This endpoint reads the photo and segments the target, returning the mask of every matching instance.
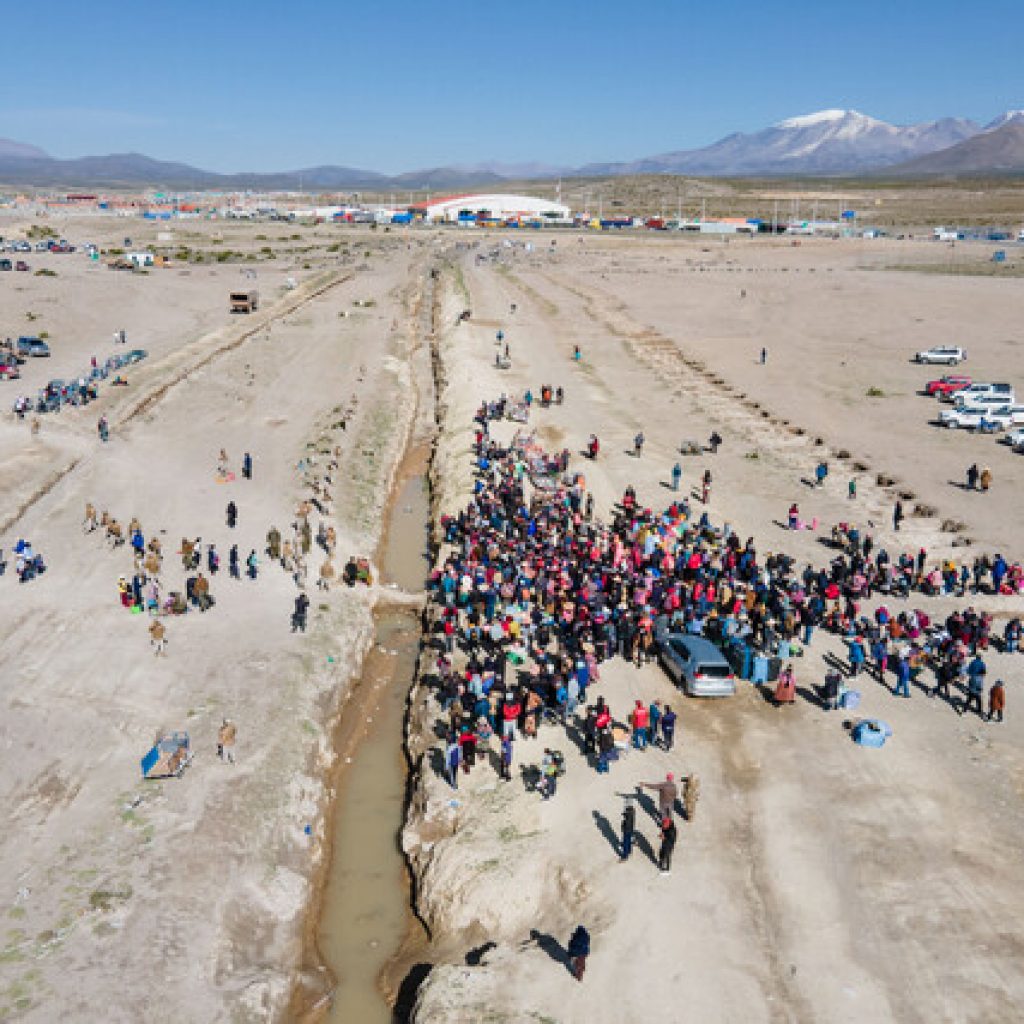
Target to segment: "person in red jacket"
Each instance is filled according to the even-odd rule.
[[[648,709],[641,700],[636,700],[634,709],[631,715],[631,721],[633,732],[633,746],[638,749],[645,750],[648,740],[648,733],[649,713]]]
[[[510,691],[506,696],[502,714],[503,720],[503,736],[514,739],[515,735],[516,724],[522,709],[520,704]]]

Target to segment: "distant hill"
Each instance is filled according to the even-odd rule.
[[[978,133],[980,126],[969,120],[949,118],[908,126],[895,126],[853,110],[826,110],[790,118],[752,134],[734,133],[705,148],[667,153],[624,164],[591,164],[577,172],[588,175],[606,175],[663,173],[737,176],[752,175],[819,175],[859,173],[942,149]]]
[[[222,174],[180,163],[156,160],[135,152],[59,160],[33,146],[0,138],[0,183],[46,187],[150,187],[233,191],[246,189],[283,191],[418,190],[452,191],[553,176],[598,177],[652,174],[737,177],[748,176],[845,176],[878,173],[911,175],[1024,173],[1020,137],[1024,123],[1024,111],[1006,111],[983,128],[971,120],[950,118],[904,126],[893,125],[854,110],[831,109],[789,118],[754,133],[733,133],[700,149],[673,151],[628,162],[596,163],[573,169],[538,163],[503,164],[495,162],[428,168],[392,175],[334,164],[283,172]]]
[[[7,158],[36,158],[49,159],[48,154],[40,148],[0,137],[0,160]]]
[[[1024,175],[1024,114],[1019,113],[1008,120],[1000,120],[1001,126],[984,132],[943,150],[886,169],[885,174],[905,177],[942,175],[951,176]]]

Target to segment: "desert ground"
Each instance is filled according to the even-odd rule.
[[[0,1020],[260,1022],[286,1019],[324,854],[335,726],[372,635],[375,603],[397,596],[384,587],[314,586],[326,553],[315,542],[307,560],[308,632],[288,626],[300,582],[264,554],[271,525],[290,538],[300,504],[316,498],[309,523],[337,529],[336,569],[351,555],[375,557],[390,486],[408,440],[438,418],[431,473],[434,516],[458,510],[472,490],[472,416],[480,400],[561,384],[566,404],[531,415],[543,442],[578,453],[593,430],[602,436],[603,458],[584,469],[601,516],[632,482],[646,505],[668,505],[667,479],[681,440],[724,436],[719,454],[684,457],[684,490],[713,468],[712,516],[769,549],[822,565],[830,555],[814,534],[781,529],[791,501],[823,525],[854,520],[889,548],[970,557],[982,551],[1020,558],[1022,460],[992,440],[933,427],[936,403],[915,393],[932,372],[907,362],[915,349],[943,342],[968,347],[967,373],[1024,384],[1017,334],[1024,306],[1017,281],[949,274],[946,248],[913,240],[703,240],[659,235],[507,234],[191,222],[167,226],[83,216],[54,226],[71,241],[166,251],[171,265],[135,275],[88,263],[80,254],[30,256],[33,273],[0,275],[0,337],[46,331],[53,357],[25,363],[23,380],[0,382],[0,540],[8,565],[0,580],[0,806],[10,824],[0,844],[6,934],[0,962]],[[412,691],[407,742],[417,765],[402,841],[415,877],[415,904],[434,941],[413,956],[436,964],[416,996],[416,1021],[1009,1021],[1023,1001],[1024,881],[1019,839],[1024,816],[1019,656],[990,655],[990,670],[1008,681],[1007,722],[988,725],[916,690],[908,702],[866,682],[861,713],[890,721],[895,735],[882,750],[862,750],[811,700],[775,710],[747,683],[728,701],[685,700],[656,666],[605,665],[600,690],[620,710],[635,696],[672,702],[681,714],[676,750],[632,753],[607,776],[596,776],[559,729],[517,749],[518,769],[551,742],[567,754],[568,772],[551,803],[478,769],[455,799],[435,770],[437,707],[423,688]],[[181,538],[216,544],[221,560],[210,611],[166,617],[167,654],[153,654],[146,618],[120,606],[117,577],[134,572],[130,550],[82,527],[87,502],[163,543],[162,593],[184,589]],[[625,791],[671,770],[703,780],[696,820],[682,825],[674,873],[660,877],[643,845],[622,865],[611,843]],[[88,407],[17,420],[13,399],[113,354],[115,329],[149,354]],[[139,761],[160,734],[187,729],[195,758],[179,779],[143,781]],[[570,929],[583,921],[595,939],[586,979],[577,985],[560,960]],[[818,682],[838,643],[820,634],[795,668],[803,690]],[[20,537],[45,556],[47,572],[19,585],[10,551]],[[986,496],[956,487],[971,461],[992,466],[994,485]],[[258,313],[231,317],[226,294],[241,283],[260,289]],[[227,578],[230,545],[259,557],[257,580]],[[225,717],[237,726],[234,765],[217,759],[217,734]],[[976,598],[1002,621],[1023,609],[1015,598]],[[495,368],[496,330],[505,330],[513,365]],[[423,405],[432,353],[439,387],[436,409]],[[820,457],[832,468],[823,490],[805,485]],[[897,537],[889,517],[901,492],[909,516]],[[648,437],[641,460],[626,454],[639,429]],[[0,233],[11,236],[33,224],[5,218]],[[242,452],[254,456],[253,480],[240,475]],[[100,414],[110,420],[110,441],[96,437]],[[234,480],[217,478],[222,447]],[[926,600],[932,614],[965,602]],[[229,499],[239,506],[236,528],[224,520]],[[654,825],[641,815],[638,828],[653,846]]]
[[[895,737],[880,751],[853,745],[838,713],[825,713],[809,693],[824,678],[826,655],[845,656],[837,638],[819,634],[794,667],[802,697],[793,708],[775,708],[747,683],[728,701],[682,698],[659,667],[605,662],[597,689],[623,717],[635,697],[670,702],[679,710],[683,741],[670,753],[633,751],[605,777],[594,773],[561,727],[542,726],[538,741],[517,744],[517,768],[539,763],[545,745],[562,749],[569,768],[551,802],[480,767],[453,794],[438,771],[437,707],[426,686],[414,694],[410,747],[422,760],[403,840],[417,879],[417,909],[435,937],[434,968],[418,991],[416,1021],[1004,1021],[1017,1018],[1024,996],[1019,968],[1024,940],[1020,830],[1024,820],[1023,731],[1016,713],[1000,725],[963,715],[917,688],[908,702],[867,681],[859,714],[889,721]],[[790,501],[822,525],[854,520],[890,550],[973,558],[980,550],[1020,557],[1021,458],[987,439],[930,426],[935,401],[916,394],[931,372],[907,361],[916,349],[944,342],[969,349],[969,373],[1021,382],[1021,296],[1015,283],[886,268],[948,260],[941,247],[915,242],[737,240],[727,243],[587,235],[525,248],[486,243],[452,267],[451,308],[471,307],[474,319],[439,338],[447,422],[433,466],[439,512],[455,512],[470,494],[472,415],[480,399],[562,385],[565,404],[532,412],[530,426],[549,447],[579,453],[592,431],[603,440],[598,462],[576,460],[603,516],[631,482],[642,505],[664,507],[680,441],[722,434],[721,452],[683,458],[685,492],[713,468],[712,516],[771,550],[820,566],[830,558],[817,533],[782,529]],[[670,771],[698,774],[703,788],[695,820],[683,824],[672,875],[661,876],[652,862],[658,830],[645,812],[637,817],[645,840],[627,863],[618,863],[615,844],[624,795]],[[970,602],[1005,619],[1022,611],[1019,598],[930,599],[915,595],[908,603],[941,614]],[[582,984],[565,969],[565,943],[578,922],[590,929],[594,944]],[[970,461],[991,465],[996,483],[987,496],[958,488]],[[1020,656],[989,654],[990,668],[1020,700]],[[901,491],[906,509],[932,505],[893,534],[890,512]],[[509,370],[494,366],[496,329],[504,329],[513,360]],[[813,491],[806,483],[820,457],[832,468],[825,488]],[[648,439],[641,459],[629,453],[637,430]],[[846,497],[849,476],[859,480],[857,500]]]
[[[277,249],[277,258],[196,265],[182,260],[144,274],[115,272],[78,254],[30,257],[57,277],[10,273],[0,284],[0,335],[47,331],[53,356],[25,363],[23,379],[3,382],[0,521],[7,568],[0,580],[1,804],[8,826],[0,846],[6,926],[0,977],[0,1019],[35,1021],[255,1021],[279,1017],[287,1004],[323,835],[333,719],[372,635],[371,610],[380,588],[340,586],[340,572],[349,555],[375,557],[384,503],[416,404],[410,364],[417,347],[428,241],[367,232],[322,232],[287,227],[285,241],[263,242],[258,226],[176,228],[172,247]],[[185,588],[180,538],[200,538],[214,607],[165,617],[167,653],[155,655],[145,615],[132,615],[119,603],[118,578],[134,573],[130,546],[112,547],[103,531],[82,528],[87,502],[162,542],[162,595]],[[111,334],[121,328],[149,357],[123,371],[128,387],[100,386],[100,399],[87,407],[40,415],[38,434],[8,411],[17,393],[32,394],[50,378],[76,376],[115,350]],[[330,593],[315,586],[327,554],[315,541],[307,560],[308,632],[289,629],[298,583],[264,553],[272,525],[291,541],[299,504],[314,501],[310,529],[337,527],[336,576]],[[139,762],[160,734],[187,730],[194,758],[180,778],[144,782]],[[58,225],[61,234],[79,243],[154,245],[157,227],[91,219]],[[43,575],[19,585],[11,549],[20,537],[31,542],[49,567]],[[262,303],[255,314],[230,316],[226,294],[240,282],[260,288]],[[224,718],[235,723],[234,764],[218,761],[215,744]],[[228,552],[237,543],[242,578],[229,579]],[[206,547],[214,543],[222,561],[216,576],[207,570]],[[110,423],[110,442],[100,443],[95,424],[102,413]],[[251,550],[258,554],[258,579],[247,578],[245,561]],[[241,477],[243,452],[254,459],[252,480]],[[237,526],[225,525],[228,500],[238,506]],[[222,447],[233,479],[217,478]]]

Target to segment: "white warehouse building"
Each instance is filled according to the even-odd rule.
[[[479,219],[514,220],[532,220],[560,224],[572,224],[572,215],[569,207],[557,202],[530,196],[503,194],[462,194],[428,201],[413,208],[421,214],[427,222],[440,223],[474,223]]]

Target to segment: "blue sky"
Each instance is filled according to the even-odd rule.
[[[58,157],[134,150],[222,171],[292,169],[331,162],[387,172],[492,160],[578,165],[590,161],[628,159],[710,143],[732,131],[755,130],[785,117],[828,107],[850,107],[899,124],[952,115],[986,121],[1007,108],[1024,108],[1024,0],[991,0],[983,5],[950,0],[819,0],[634,0],[519,0],[513,3],[393,0],[382,4],[330,0],[169,2],[162,5],[58,0],[44,5],[8,4],[0,18],[4,54],[0,112],[0,136],[41,146]]]

